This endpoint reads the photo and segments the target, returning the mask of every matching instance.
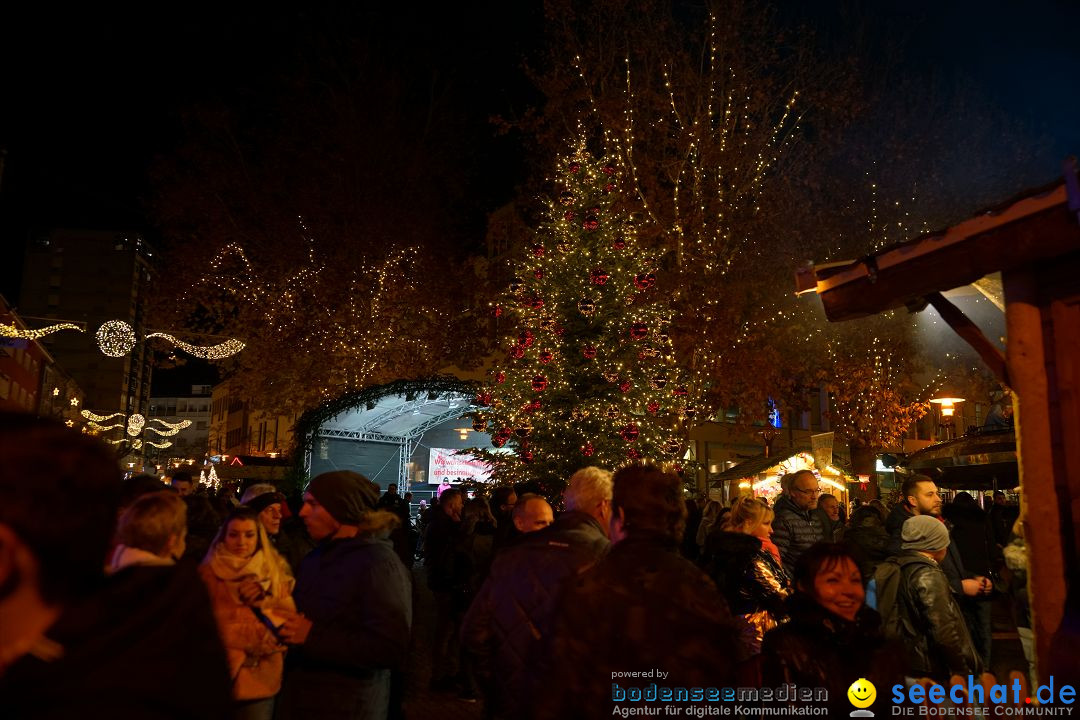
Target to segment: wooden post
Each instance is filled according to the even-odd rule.
[[[1055,369],[1055,354],[1054,325],[1048,311],[1043,277],[1034,268],[1003,272],[1006,301],[1008,375],[1016,395],[1016,434],[1024,501],[1023,521],[1029,561],[1028,589],[1030,596],[1038,675],[1041,683],[1052,674],[1060,678],[1075,675],[1075,664],[1068,668],[1053,659],[1052,647],[1061,644],[1068,591],[1066,572],[1074,542],[1069,514],[1071,501],[1068,480],[1061,449],[1061,402]]]

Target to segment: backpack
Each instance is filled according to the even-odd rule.
[[[902,587],[905,583],[905,569],[912,564],[923,564],[920,557],[897,557],[893,556],[878,565],[868,586],[868,604],[879,612],[882,618],[883,628],[887,637],[894,638],[915,634],[909,620],[897,605],[897,599]]]

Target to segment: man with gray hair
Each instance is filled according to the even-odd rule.
[[[553,624],[555,606],[562,584],[593,566],[605,555],[610,545],[607,535],[609,526],[613,485],[611,472],[597,467],[586,467],[572,474],[563,496],[566,509],[550,526],[526,536],[497,555],[489,575],[466,614],[462,630],[463,647],[473,656],[490,718],[516,718],[528,715],[521,703],[528,691],[530,659],[546,639]]]
[[[821,520],[815,512],[820,492],[818,479],[811,470],[801,470],[783,476],[780,481],[783,493],[777,500],[774,507],[775,515],[773,526],[774,533],[772,539],[780,552],[783,566],[788,573],[793,576],[796,563],[803,552],[812,545],[826,540],[826,532]]]

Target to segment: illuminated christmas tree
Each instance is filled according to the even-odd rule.
[[[500,346],[507,356],[491,373],[491,381],[476,402],[484,408],[474,416],[474,427],[487,430],[499,451],[482,453],[493,466],[497,482],[533,481],[554,496],[574,471],[589,464],[613,469],[637,460],[674,461],[682,447],[680,423],[698,412],[673,355],[669,334],[671,311],[665,295],[656,286],[657,259],[639,249],[629,199],[622,193],[625,171],[615,161],[595,158],[581,147],[559,167],[544,220],[495,312],[506,334]]]

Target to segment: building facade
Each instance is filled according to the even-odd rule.
[[[277,415],[252,407],[231,388],[229,380],[215,386],[212,391],[209,439],[209,451],[212,456],[254,456],[276,458],[288,453],[293,443],[293,428],[297,419],[295,415]]]
[[[171,447],[162,449],[155,455],[159,457],[179,457],[193,459],[199,462],[208,453],[210,432],[212,385],[194,385],[189,394],[172,397],[151,397],[147,417],[148,422],[158,419],[171,423],[177,423],[185,420],[190,422],[189,426],[178,431],[176,435],[165,438],[173,443]]]
[[[66,321],[81,324],[86,332],[63,331],[42,338],[41,343],[56,361],[85,392],[85,407],[99,414],[121,412],[127,415],[147,412],[151,376],[149,356],[145,343],[145,310],[150,285],[152,251],[141,237],[132,233],[75,230],[57,230],[30,242],[25,258],[22,289],[19,306],[22,316],[32,316],[43,321]],[[100,351],[94,333],[108,320],[121,320],[135,330],[135,342],[132,350],[122,357],[108,357]]]

